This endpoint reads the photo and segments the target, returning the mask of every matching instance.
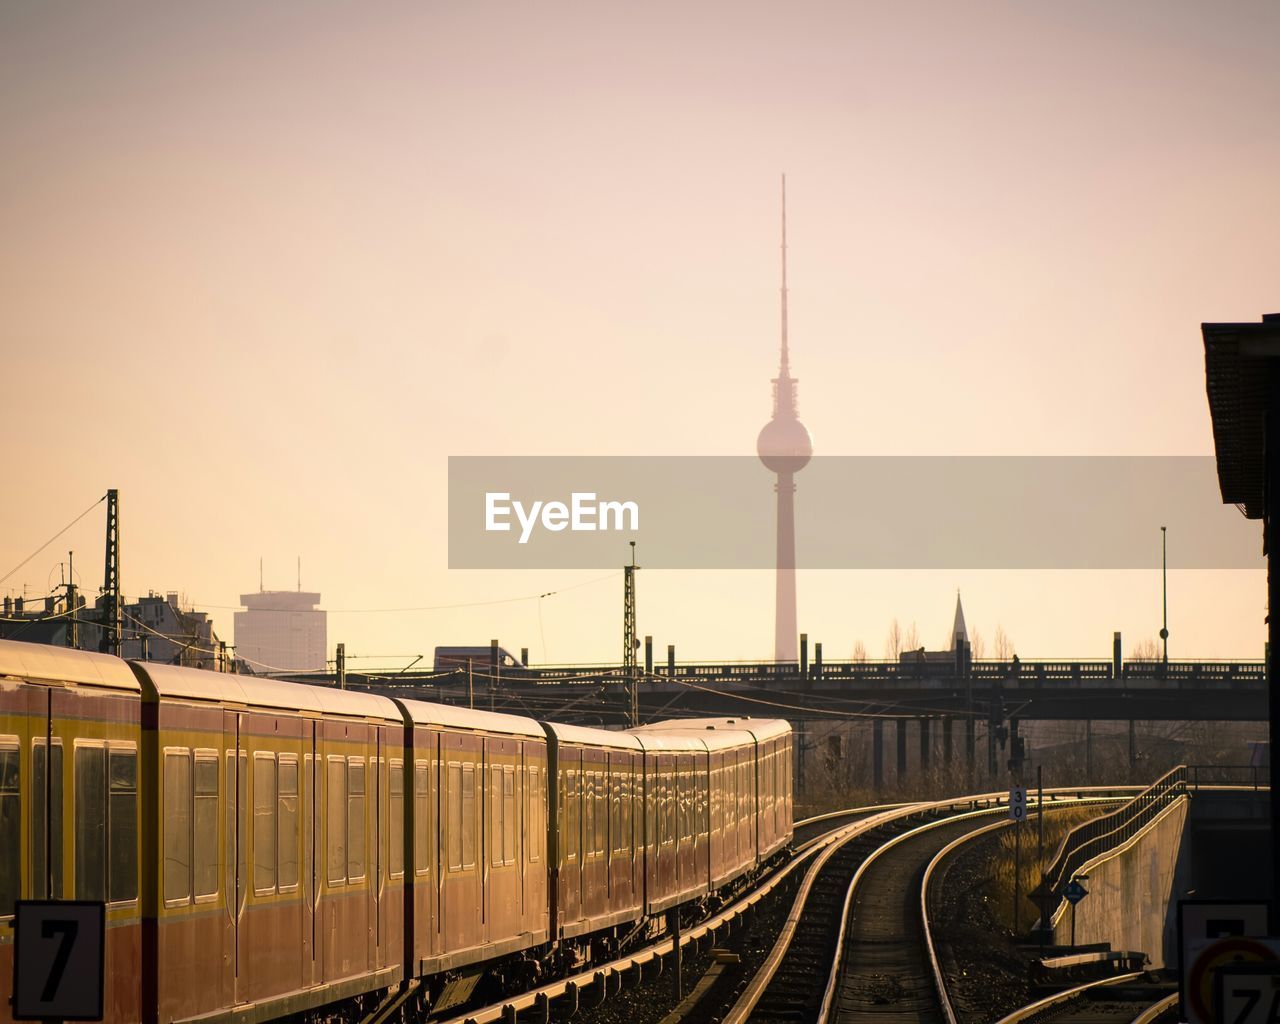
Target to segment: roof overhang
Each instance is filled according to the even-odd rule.
[[[1220,490],[1224,504],[1236,504],[1249,519],[1263,518],[1265,498],[1265,417],[1268,408],[1271,366],[1280,366],[1280,314],[1267,314],[1259,323],[1202,323],[1205,351],[1206,386],[1213,430]]]

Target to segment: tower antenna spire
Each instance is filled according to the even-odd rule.
[[[788,322],[787,253],[786,230],[786,187],[785,172],[781,177],[781,345],[779,378],[789,378]]]

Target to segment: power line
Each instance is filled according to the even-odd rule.
[[[0,584],[8,579],[48,546],[73,527],[99,504],[106,500],[106,495],[104,494],[70,522],[42,544],[0,579]]]

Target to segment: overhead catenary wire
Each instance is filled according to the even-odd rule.
[[[0,577],[0,583],[5,582],[37,555],[78,523],[82,519],[107,498],[105,493],[70,522],[32,552],[5,575]]]

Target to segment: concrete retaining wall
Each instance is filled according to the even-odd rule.
[[[1144,951],[1154,967],[1176,964],[1176,905],[1190,884],[1190,859],[1184,839],[1189,803],[1185,796],[1171,804],[1149,827],[1126,844],[1088,863],[1082,871],[1090,877],[1082,883],[1090,894],[1075,907],[1077,944],[1110,942],[1112,950]],[[1054,942],[1069,945],[1072,931],[1072,909],[1066,904],[1054,920]]]

